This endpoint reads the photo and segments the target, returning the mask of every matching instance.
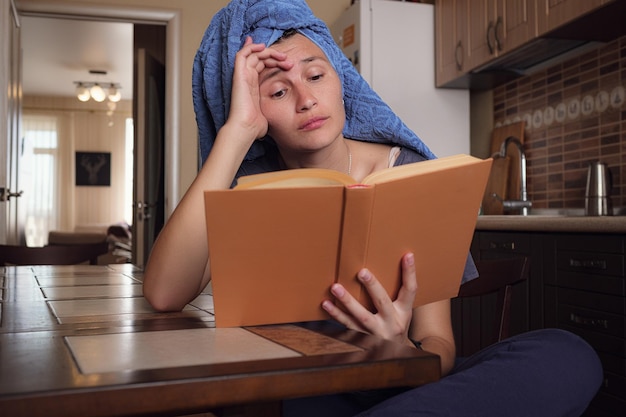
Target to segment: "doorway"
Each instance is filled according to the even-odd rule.
[[[177,94],[178,66],[176,61],[178,54],[179,20],[178,13],[169,11],[165,12],[133,10],[126,12],[113,7],[109,9],[99,6],[60,4],[49,5],[22,1],[20,5],[20,13],[24,15],[55,17],[90,20],[102,20],[124,22],[130,22],[138,26],[159,26],[166,29],[161,54],[165,58],[165,65],[169,68],[162,81],[165,85],[165,93],[168,97],[167,104],[163,103],[162,132],[163,144],[158,147],[163,150],[162,161],[159,167],[161,171],[158,175],[162,178],[160,191],[162,208],[160,216],[164,217],[173,210],[173,206],[178,199],[178,186],[177,157],[178,133],[172,127],[177,125],[178,116],[177,112],[179,99]],[[143,265],[143,259],[137,259],[138,264]],[[156,235],[153,228],[152,236]]]
[[[23,85],[22,116],[22,131],[19,164],[19,179],[23,193],[19,199],[23,219],[27,246],[41,246],[48,243],[49,231],[106,233],[109,224],[133,223],[128,209],[132,208],[133,155],[126,152],[126,141],[132,143],[132,131],[127,140],[127,122],[132,125],[133,79],[133,23],[113,22],[38,16],[21,16],[22,81]],[[97,173],[98,182],[87,181],[87,173]]]

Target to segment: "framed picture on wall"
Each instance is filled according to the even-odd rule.
[[[111,168],[111,153],[103,152],[76,152],[75,164],[76,182],[76,186],[110,186]]]

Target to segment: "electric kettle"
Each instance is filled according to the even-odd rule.
[[[612,180],[611,173],[606,164],[598,161],[590,161],[588,167],[585,200],[585,214],[589,216],[603,216],[612,215],[612,203],[610,194],[612,187]]]

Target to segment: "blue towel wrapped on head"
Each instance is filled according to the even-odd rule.
[[[436,157],[423,142],[410,130],[381,98],[373,91],[336,44],[326,24],[314,15],[304,0],[233,0],[215,15],[205,33],[195,58],[192,79],[193,100],[199,132],[200,154],[203,164],[210,151],[218,131],[225,123],[229,113],[235,55],[241,49],[247,36],[251,36],[254,42],[270,45],[280,38],[286,29],[295,29],[315,43],[326,55],[341,79],[346,113],[346,121],[343,132],[344,137],[363,141],[395,144],[411,148],[430,160]],[[263,156],[264,148],[261,143],[255,142],[246,156],[247,161]]]

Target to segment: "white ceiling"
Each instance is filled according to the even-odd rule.
[[[21,41],[23,56],[23,91],[25,95],[75,96],[75,81],[94,81],[121,84],[122,99],[132,99],[133,41],[133,23],[102,22],[60,19],[43,17],[21,16]],[[106,71],[108,75],[91,75],[88,70],[97,70]]]

